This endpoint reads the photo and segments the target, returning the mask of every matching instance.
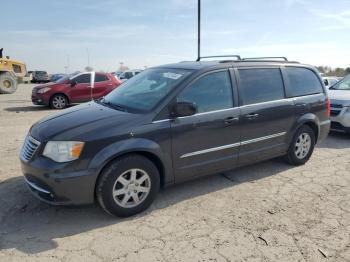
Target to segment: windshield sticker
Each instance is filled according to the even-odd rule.
[[[182,74],[180,74],[169,72],[165,72],[167,73],[163,73],[163,77],[176,80],[182,77]]]

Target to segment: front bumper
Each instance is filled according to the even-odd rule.
[[[335,112],[331,117],[331,122],[332,122],[331,126],[331,130],[335,131],[346,132],[350,132],[350,112],[348,111],[348,107],[344,107],[341,109],[332,109],[333,112]]]
[[[41,95],[36,93],[32,93],[31,98],[33,104],[38,105],[44,105],[48,106],[49,104],[49,102]]]
[[[94,193],[95,183],[97,176],[94,170],[88,169],[76,171],[68,163],[57,163],[44,157],[39,156],[27,162],[21,159],[21,165],[25,180],[32,193],[41,200],[50,204],[59,205],[76,205],[94,203]]]

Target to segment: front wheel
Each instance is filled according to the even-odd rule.
[[[97,183],[96,192],[97,199],[102,208],[108,213],[121,217],[127,217],[143,211],[151,205],[155,198],[159,190],[160,182],[159,171],[152,161],[140,155],[130,155],[114,160],[102,173]]]
[[[308,161],[312,154],[314,149],[315,143],[315,134],[313,130],[308,126],[305,125],[300,128],[299,128],[295,134],[291,143],[287,154],[285,158],[287,162],[293,165],[302,165],[306,163]]]
[[[14,93],[17,89],[17,81],[10,73],[6,72],[7,73],[0,73],[0,94],[10,94]]]
[[[61,94],[56,94],[58,95],[54,95],[50,100],[50,107],[53,109],[63,109],[67,107],[68,105],[68,100],[66,96]]]

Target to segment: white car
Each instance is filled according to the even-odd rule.
[[[331,129],[335,131],[350,133],[350,75],[347,76],[340,81],[331,87],[328,92],[330,98],[331,108]]]
[[[124,82],[141,72],[142,72],[142,70],[138,70],[138,69],[136,70],[129,70],[125,71],[121,74],[119,76],[119,80],[122,80],[120,81]]]

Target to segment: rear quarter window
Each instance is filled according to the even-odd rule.
[[[319,79],[313,71],[305,68],[291,67],[286,67],[285,70],[287,75],[288,81],[288,87],[287,89],[288,95],[294,97],[314,94],[323,93],[323,88]]]

